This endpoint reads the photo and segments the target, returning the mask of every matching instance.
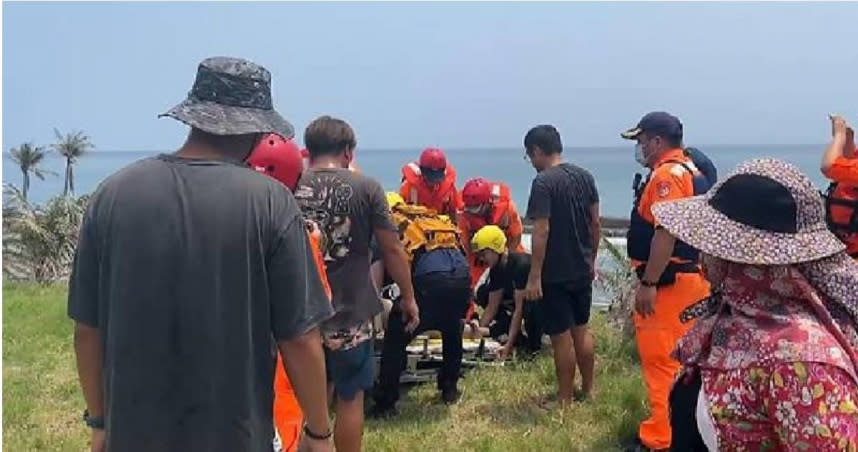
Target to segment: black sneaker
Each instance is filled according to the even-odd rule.
[[[368,417],[372,419],[389,419],[397,416],[399,412],[396,405],[381,405],[375,404],[368,414]]]
[[[441,391],[441,398],[443,402],[448,405],[454,404],[459,401],[463,392],[456,388],[448,388]]]

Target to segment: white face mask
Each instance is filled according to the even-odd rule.
[[[643,147],[641,143],[637,143],[635,147],[635,160],[642,166],[646,167],[648,163],[648,160],[644,153]]]

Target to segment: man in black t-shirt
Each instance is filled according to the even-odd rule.
[[[561,405],[571,403],[576,360],[582,375],[582,397],[588,398],[592,393],[594,356],[592,337],[587,326],[590,313],[596,254],[600,238],[599,199],[593,176],[583,168],[563,162],[561,137],[553,126],[541,125],[533,128],[525,135],[524,142],[527,157],[538,173],[532,184],[527,212],[534,225],[532,237],[532,263],[526,291],[528,300],[540,299],[545,321],[545,332],[551,337],[558,380],[558,400]]]
[[[531,266],[531,258],[530,254],[509,252],[504,232],[498,226],[491,225],[481,228],[471,239],[471,248],[479,260],[490,267],[488,281],[477,289],[477,303],[485,309],[480,321],[480,327],[488,327],[491,335],[496,338],[507,335],[505,344],[499,354],[499,358],[506,359],[516,345],[525,345],[528,353],[536,353],[541,349],[542,323],[538,317],[538,302],[525,303],[525,290]],[[526,328],[526,339],[521,336],[522,322]]]

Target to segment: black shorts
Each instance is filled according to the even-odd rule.
[[[543,297],[540,303],[540,312],[542,316],[544,332],[550,336],[562,333],[573,327],[586,325],[589,321],[592,302],[592,284],[554,283],[543,283]]]

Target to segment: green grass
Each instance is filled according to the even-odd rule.
[[[88,432],[80,418],[85,404],[78,386],[72,343],[73,324],[65,314],[66,289],[62,286],[21,285],[3,282],[3,445],[5,450],[16,451],[45,450],[84,450],[89,440]]]
[[[554,391],[553,364],[548,356],[526,363],[512,363],[503,368],[486,368],[469,372],[461,383],[465,393],[459,404],[449,407],[440,404],[434,384],[425,384],[403,395],[398,419],[367,422],[364,451],[464,450],[469,451],[548,450],[615,451],[617,439],[633,434],[639,421],[645,414],[644,390],[633,344],[608,327],[602,315],[596,315],[592,322],[597,344],[596,401],[575,404],[564,411],[544,411],[536,401]],[[80,419],[84,403],[78,387],[72,345],[72,324],[65,314],[65,287],[3,283],[3,449],[14,451],[45,450],[85,450],[89,434]]]

